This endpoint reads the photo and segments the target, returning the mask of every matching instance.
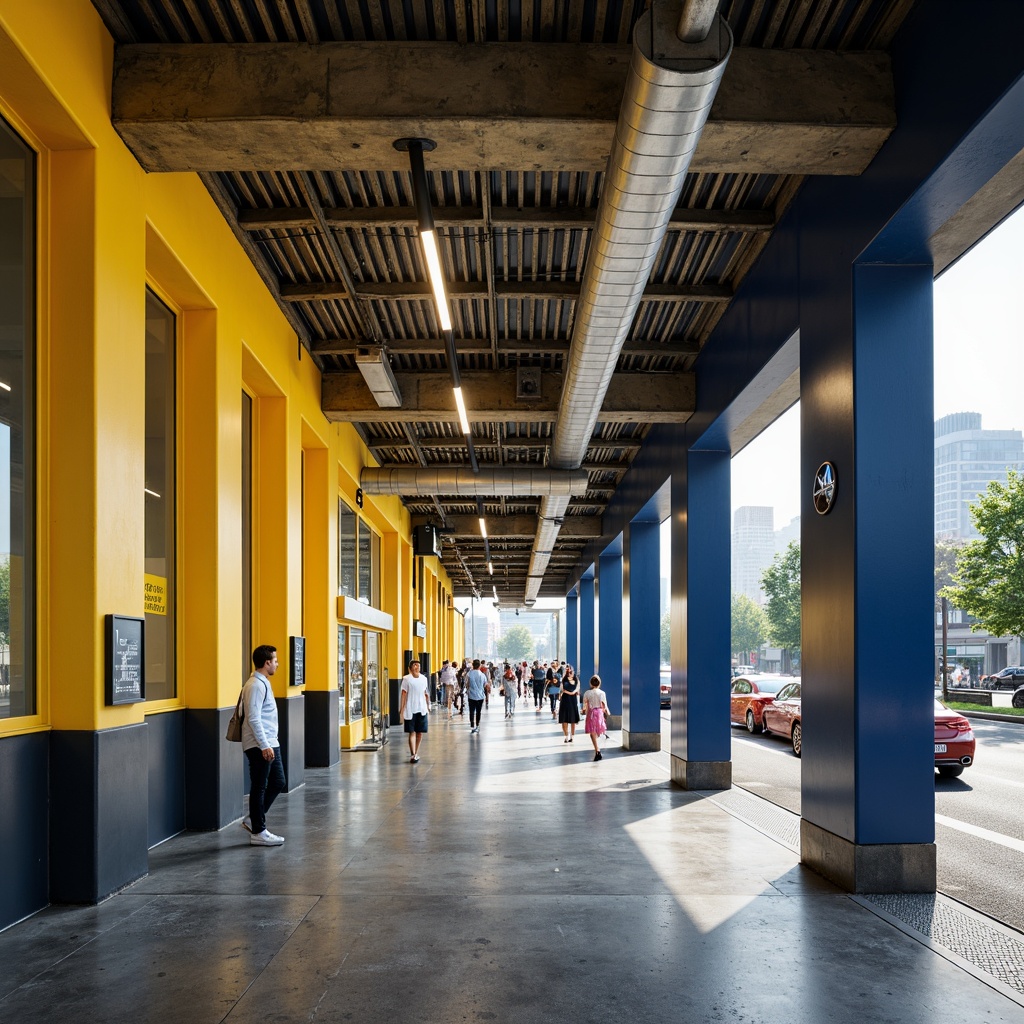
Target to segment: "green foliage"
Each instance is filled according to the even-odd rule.
[[[660,643],[660,659],[662,664],[670,664],[671,658],[671,637],[670,612],[666,611],[661,620]]]
[[[733,594],[732,599],[732,625],[731,630],[732,640],[731,649],[734,656],[739,655],[745,656],[752,652],[757,651],[765,641],[768,632],[765,612],[753,601],[744,594]]]
[[[535,656],[535,642],[532,634],[526,626],[516,625],[505,630],[503,636],[498,639],[496,646],[498,657],[511,662],[527,660],[532,660]]]
[[[958,550],[951,584],[940,591],[955,607],[975,617],[972,630],[986,630],[995,636],[1024,635],[1024,478],[1010,469],[1006,485],[993,481],[970,509],[973,522],[982,537],[966,544]]]
[[[952,585],[957,555],[961,548],[960,544],[944,541],[938,541],[935,545],[934,573],[935,577],[936,609],[939,607],[942,591]]]
[[[776,646],[794,651],[801,649],[801,559],[799,543],[791,542],[784,553],[777,555],[771,564],[762,574],[761,584],[767,598],[764,610],[770,641]]]

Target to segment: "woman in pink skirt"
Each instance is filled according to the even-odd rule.
[[[597,675],[593,675],[590,680],[590,688],[583,696],[583,705],[585,712],[585,732],[590,735],[595,751],[594,761],[598,761],[603,758],[599,748],[599,737],[607,732],[605,716],[608,712],[606,696],[600,688],[602,679]]]

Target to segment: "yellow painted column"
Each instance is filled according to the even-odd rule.
[[[336,590],[337,540],[336,495],[330,484],[329,450],[316,444],[320,440],[305,422],[303,428],[303,503],[302,507],[303,629],[305,636],[305,686],[304,695],[306,764],[311,767],[330,767],[340,760],[339,697],[337,685],[337,607]]]

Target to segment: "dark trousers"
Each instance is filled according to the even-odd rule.
[[[253,834],[260,834],[266,827],[266,815],[277,796],[286,790],[286,782],[280,748],[274,747],[274,760],[269,762],[264,759],[262,750],[257,747],[244,751],[248,760],[250,781],[249,810]]]
[[[533,688],[535,707],[538,708],[542,707],[544,696],[545,683],[533,683]]]
[[[480,722],[482,709],[484,701],[471,698],[469,699],[470,719],[470,727],[479,726]]]

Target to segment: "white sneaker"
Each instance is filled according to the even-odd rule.
[[[265,846],[281,846],[285,841],[283,837],[274,834],[265,828],[262,833],[250,835],[250,845]]]
[[[252,831],[251,818],[247,815],[242,818],[241,825],[247,832],[251,833]]]

